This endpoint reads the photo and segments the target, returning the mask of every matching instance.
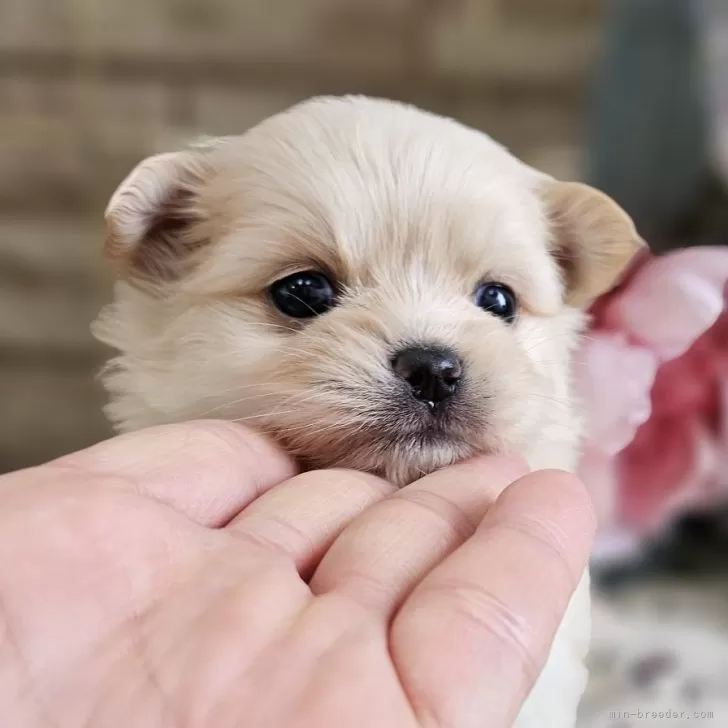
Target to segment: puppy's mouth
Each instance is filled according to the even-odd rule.
[[[413,402],[396,397],[382,405],[376,416],[352,422],[349,417],[342,417],[341,427],[326,425],[326,439],[317,437],[318,428],[314,425],[298,432],[298,437],[292,438],[281,431],[279,438],[287,449],[297,457],[302,467],[307,470],[329,467],[345,467],[374,473],[402,486],[438,469],[487,451],[483,436],[487,429],[482,419],[453,401],[442,407],[433,407],[427,403]]]
[[[395,360],[396,375],[387,381],[319,381],[312,389],[315,398],[302,401],[304,410],[269,419],[265,428],[307,469],[342,467],[375,473],[403,485],[442,467],[487,451],[491,440],[492,402],[482,385],[476,386],[459,363],[456,370],[451,364],[451,356],[447,351],[431,348],[424,352],[407,350],[409,360]],[[317,402],[318,395],[325,401],[325,407]]]
[[[484,427],[486,413],[473,406],[472,398],[466,387],[462,386],[460,390],[446,398],[433,398],[418,392],[413,393],[402,389],[383,407],[376,429],[380,436],[396,444],[408,444],[425,447],[429,446],[457,444],[469,440],[473,432]]]
[[[415,413],[407,412],[400,417],[386,417],[378,428],[374,428],[377,436],[394,445],[406,445],[423,448],[436,446],[457,444],[463,440],[468,427],[450,408],[446,409],[428,405],[427,410]]]

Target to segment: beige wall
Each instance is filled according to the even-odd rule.
[[[563,175],[577,174],[583,92],[598,40],[600,0],[158,0],[4,0],[0,25],[0,409],[0,470],[26,465],[94,440],[107,433],[99,409],[102,399],[91,377],[101,358],[88,333],[88,323],[110,294],[99,256],[102,208],[114,186],[141,156],[176,145],[201,131],[212,134],[236,132],[308,95],[359,92],[405,99],[486,129],[532,163]]]

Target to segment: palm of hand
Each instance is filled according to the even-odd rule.
[[[213,727],[375,726],[379,727],[507,725],[537,674],[566,601],[578,577],[584,554],[568,555],[553,528],[542,527],[535,541],[509,523],[508,509],[518,505],[521,527],[529,520],[517,486],[491,508],[497,493],[523,471],[512,462],[458,466],[464,476],[456,484],[437,473],[398,493],[377,478],[341,471],[303,474],[273,488],[292,474],[288,461],[257,437],[226,425],[163,428],[139,450],[140,435],[127,436],[47,466],[8,477],[0,490],[0,702],[11,726],[188,726]],[[516,602],[505,577],[514,570],[522,572],[523,549],[529,552],[534,594],[546,587],[563,591],[550,608],[541,599],[538,611]],[[564,476],[556,489],[539,483],[540,503],[557,521]],[[498,551],[507,569],[484,575],[483,560]],[[583,501],[585,546],[590,528],[587,503],[568,480],[566,490]],[[551,538],[553,548],[539,555],[535,545]],[[488,673],[499,675],[499,690],[489,689]],[[542,621],[542,632],[524,627]],[[477,527],[487,510],[490,524]],[[543,571],[554,558],[559,568]],[[554,572],[564,584],[553,586]]]

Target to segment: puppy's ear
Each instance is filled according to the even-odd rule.
[[[562,268],[566,287],[566,302],[573,307],[585,307],[613,287],[622,273],[638,252],[646,248],[646,244],[638,234],[631,219],[621,207],[605,194],[585,184],[551,181],[541,190],[552,228],[552,251]]]
[[[105,251],[122,277],[139,280],[173,280],[179,278],[187,268],[191,254],[206,243],[199,231],[199,224],[204,218],[197,200],[197,191],[210,173],[204,153],[196,149],[157,155],[142,161],[120,185],[109,202],[105,215],[107,229]]]

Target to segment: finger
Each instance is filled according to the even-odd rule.
[[[471,535],[488,507],[508,484],[526,472],[526,465],[518,461],[502,458],[484,458],[456,465],[432,474],[403,489],[369,509],[349,526],[333,544],[322,560],[311,581],[311,589],[316,594],[336,591],[386,615],[391,614],[414,585],[436,564]]]
[[[295,471],[292,461],[273,444],[261,435],[234,423],[219,421],[200,421],[152,428],[123,435],[54,461],[50,466],[58,468],[71,468],[109,477],[109,486],[127,488],[171,506],[203,525],[217,527],[225,524],[258,496],[293,475]]]
[[[283,554],[294,562],[303,578],[307,579],[333,541],[347,525],[371,505],[385,498],[396,490],[395,486],[373,475],[352,471],[332,469],[324,471],[313,471],[301,474],[263,495],[251,504],[228,525],[229,530],[252,540],[266,548]]]
[[[529,474],[506,490],[486,516],[473,537],[435,569],[418,585],[393,622],[390,647],[404,686],[424,724],[449,725],[461,728],[511,725],[520,706],[543,667],[555,633],[570,598],[585,569],[595,528],[594,514],[583,486],[575,477],[554,471]],[[565,638],[579,642],[587,627],[576,618]]]

